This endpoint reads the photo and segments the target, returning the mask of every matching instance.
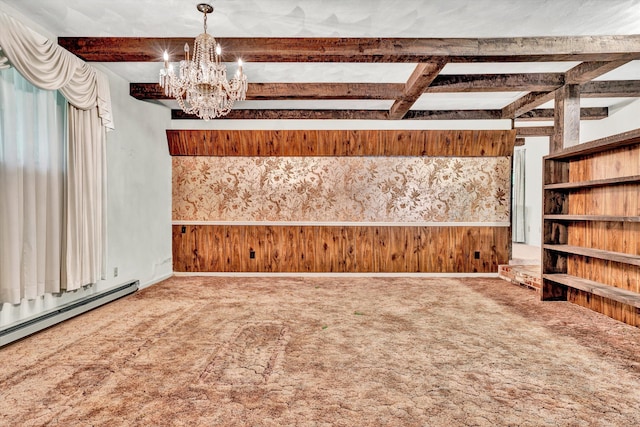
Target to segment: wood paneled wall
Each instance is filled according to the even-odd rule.
[[[250,225],[173,225],[173,243],[174,271],[181,272],[349,272],[353,273],[376,272],[443,272],[447,273],[464,272],[496,272],[498,264],[509,263],[511,232],[510,227],[384,226],[276,226]],[[255,251],[255,258],[250,258],[250,251]]]
[[[633,326],[640,327],[640,309],[631,305],[626,304],[607,298],[577,289],[572,288],[568,288],[567,293],[567,301],[592,310]]]
[[[567,223],[566,237],[566,244],[574,246],[584,247],[634,255],[640,254],[640,216],[635,216],[638,217],[638,222],[588,221],[579,221]]]
[[[478,273],[497,272],[498,264],[508,262],[511,250],[511,233],[509,227],[480,224],[476,226],[397,226],[392,223],[387,226],[353,225],[347,226],[281,225],[275,226],[228,224],[224,225],[182,225],[178,222],[173,227],[173,250],[174,272],[375,272]],[[445,157],[503,157],[512,155],[516,130],[167,130],[169,152],[173,156],[243,156],[250,157],[273,156],[422,156]],[[471,173],[468,179],[469,191],[482,183]],[[460,220],[454,217],[440,221],[451,223]],[[337,222],[340,218],[325,218],[326,223]],[[287,220],[275,218],[279,224]],[[256,257],[249,257],[252,250]]]
[[[169,151],[172,156],[512,156],[516,130],[336,130],[166,130]]]

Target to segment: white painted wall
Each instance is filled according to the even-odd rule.
[[[525,150],[525,244],[536,246],[541,246],[542,204],[542,157],[548,154],[549,146],[549,139],[545,137],[530,137],[525,139],[525,146],[515,148]]]
[[[129,84],[121,78],[103,69],[109,77],[116,130],[107,134],[108,201],[107,214],[107,279],[87,288],[57,296],[49,294],[32,301],[23,301],[20,305],[3,304],[0,308],[0,327],[35,316],[69,302],[133,280],[139,280],[142,288],[172,275],[171,226],[171,163],[164,130],[170,126],[170,111],[164,107],[139,101],[129,96]],[[119,271],[118,277],[112,277],[115,266]]]
[[[171,158],[169,154],[165,131],[170,125],[170,111],[162,106],[136,100],[129,95],[129,83],[103,69],[110,76],[112,102],[114,110],[115,131],[107,134],[108,196],[108,239],[107,272],[109,277],[101,285],[112,286],[131,280],[139,280],[142,288],[172,275],[171,220]],[[113,272],[118,267],[118,277],[114,277]]]
[[[602,120],[586,121],[581,121],[580,134],[580,141],[582,143],[636,129],[640,128],[640,99],[636,99],[623,107],[616,110],[610,109],[608,117]]]

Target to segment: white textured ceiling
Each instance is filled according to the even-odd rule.
[[[225,37],[310,37],[511,37],[518,36],[636,34],[640,33],[640,2],[635,0],[394,0],[220,0],[211,2],[216,9],[209,21],[212,34]],[[22,12],[60,36],[176,36],[197,35],[202,28],[201,14],[194,8],[198,1],[167,0],[2,0],[7,4]]]
[[[211,2],[216,10],[209,18],[209,33],[221,37],[514,37],[640,34],[640,0],[357,0],[220,0]],[[194,8],[198,1],[165,0],[0,0],[0,7],[24,15],[54,36],[119,36],[194,37],[202,31],[202,15]],[[416,64],[409,64],[287,63],[248,63],[243,67],[251,82],[405,82]],[[413,109],[468,109],[501,108],[523,93],[503,93],[459,94],[424,94]],[[448,64],[441,74],[539,72],[564,72],[577,63],[472,64]],[[387,101],[247,101],[245,108],[387,108]],[[131,82],[155,82],[161,63],[105,63],[104,65]],[[598,79],[640,79],[640,61],[635,61]],[[625,99],[589,100],[599,106],[613,106]]]

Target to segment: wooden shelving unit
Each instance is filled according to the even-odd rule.
[[[544,163],[542,300],[568,300],[633,325],[640,327],[640,130],[637,130],[568,148],[545,157]]]

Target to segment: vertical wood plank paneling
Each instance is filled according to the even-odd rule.
[[[435,260],[434,248],[436,231],[434,227],[423,227],[420,233],[420,243],[421,243],[419,264],[420,266],[420,271],[437,271],[438,267]]]
[[[375,232],[373,227],[361,226],[355,226],[356,268],[355,272],[368,272],[375,271],[375,259],[374,252]]]
[[[510,233],[497,233],[495,229],[485,228],[479,228],[470,230],[476,240],[476,244],[472,249],[473,251],[480,250],[479,260],[475,258],[475,251],[473,257],[469,258],[471,262],[470,269],[475,272],[497,269],[499,264],[508,264],[510,257],[510,247],[511,240]]]
[[[297,227],[280,227],[283,241],[282,248],[283,256],[283,271],[290,272],[296,272],[300,271],[298,254],[299,254],[301,247],[299,239],[300,234]]]
[[[434,271],[451,272],[451,264],[449,260],[449,248],[454,247],[454,243],[450,239],[449,230],[441,227],[435,227],[432,231],[433,235],[432,256],[434,257],[433,264]]]
[[[279,228],[271,226],[264,226],[264,246],[265,250],[264,265],[265,272],[280,272],[280,249],[279,245],[280,243]]]
[[[341,233],[343,237],[344,245],[345,263],[344,268],[344,272],[352,272],[357,271],[357,259],[356,255],[357,247],[356,240],[357,232],[356,227],[341,227]]]
[[[376,272],[496,272],[498,263],[508,263],[510,231],[508,227],[434,227],[412,226],[311,226],[213,225],[185,226],[186,233],[181,232],[182,225],[175,225],[172,229],[174,248],[174,270],[189,272]],[[474,259],[475,250],[480,252],[480,259]],[[255,258],[250,258],[250,250],[255,251]]]
[[[420,264],[419,259],[421,248],[422,227],[404,227],[404,240],[406,243],[406,249],[404,255],[405,260],[404,267],[407,272],[420,272]]]
[[[393,271],[389,264],[391,259],[392,251],[390,239],[390,227],[384,226],[376,226],[374,229],[374,248],[373,246],[374,254],[374,271],[378,272]]]
[[[467,244],[471,255],[468,259],[468,271],[477,272],[495,268],[497,269],[498,263],[501,259],[498,247],[503,253],[503,258],[505,254],[508,261],[499,263],[508,264],[510,245],[503,245],[504,240],[502,237],[508,233],[496,234],[493,229],[487,228],[469,228],[465,233],[469,240]],[[479,253],[479,258],[476,259],[475,254],[477,250]],[[510,242],[510,238],[507,240]]]
[[[238,227],[241,233],[240,236],[241,246],[237,252],[239,256],[240,271],[249,272],[259,272],[261,267],[258,263],[258,232],[261,227]],[[254,251],[255,255],[253,259],[250,256],[250,251]]]
[[[409,250],[409,232],[408,227],[399,227],[394,230],[390,230],[389,239],[391,251],[389,263],[391,271],[412,271],[411,267],[407,263],[407,253]]]
[[[512,254],[511,253],[512,231],[511,227],[507,228],[501,228],[495,227],[488,230],[481,229],[479,233],[491,233],[493,238],[487,238],[482,247],[488,246],[491,247],[494,255],[491,259],[491,265],[482,264],[482,271],[497,271],[499,265],[504,264],[508,264]]]
[[[333,260],[332,251],[333,239],[330,231],[330,227],[314,227],[315,244],[316,262],[316,271],[330,272],[335,270],[332,269],[332,258]]]
[[[316,239],[315,232],[315,227],[308,227],[301,226],[297,227],[299,237],[300,247],[298,256],[299,262],[299,271],[304,272],[316,272],[317,270],[316,263],[316,248],[315,243]]]
[[[224,241],[224,228],[217,226],[213,227],[207,226],[184,226],[185,234],[181,231],[183,226],[176,225],[172,227],[173,229],[173,249],[174,271],[187,272],[210,271],[224,271],[225,266],[224,257],[225,250]]]
[[[176,225],[172,225],[172,247],[173,267],[174,271],[183,272],[188,271],[187,269],[190,264],[185,257],[190,253],[191,247],[188,237],[183,235],[181,231],[182,226]]]
[[[245,246],[241,239],[244,235],[245,230],[243,228],[223,226],[224,232],[224,250],[225,272],[237,272],[245,270],[246,272],[246,267],[243,261],[245,258],[240,252]]]
[[[516,130],[348,130],[166,130],[170,155],[176,156],[190,155],[219,156],[415,156],[508,156],[512,154]]]

